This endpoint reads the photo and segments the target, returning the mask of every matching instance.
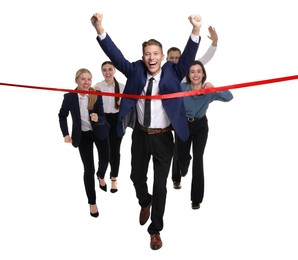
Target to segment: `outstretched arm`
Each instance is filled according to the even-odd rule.
[[[211,35],[207,37],[212,41],[212,42],[205,54],[200,58],[198,59],[204,64],[202,65],[206,65],[213,57],[216,51],[217,47],[218,36],[216,32],[214,27],[210,26],[209,25],[208,30],[210,34]]]
[[[95,29],[98,35],[100,35],[104,33],[104,28],[102,26],[103,15],[99,13],[95,13],[91,18],[91,22]]]
[[[118,48],[104,29],[102,25],[103,17],[103,15],[99,13],[94,13],[96,14],[93,14],[90,20],[97,33],[97,37],[96,38],[101,48],[104,52],[109,58],[118,70],[122,72],[126,77],[129,75],[131,67],[131,63],[127,60],[126,59],[122,53]]]

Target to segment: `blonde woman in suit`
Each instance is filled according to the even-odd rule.
[[[95,182],[94,178],[95,172],[93,146],[95,144],[98,154],[98,169],[96,173],[99,183],[101,189],[106,191],[107,187],[104,179],[109,161],[109,140],[108,136],[109,130],[109,124],[107,123],[104,115],[102,97],[98,95],[82,93],[66,93],[64,97],[58,116],[61,130],[66,143],[71,143],[74,147],[79,149],[80,154],[84,169],[84,174],[83,176],[85,189],[90,209],[90,215],[97,218],[99,214],[96,202]],[[75,82],[78,84],[76,90],[81,91],[96,91],[91,87],[92,81],[92,73],[87,69],[83,68],[76,71]],[[72,119],[72,132],[70,136],[69,132],[67,118],[70,112]]]

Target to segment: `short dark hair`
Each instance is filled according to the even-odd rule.
[[[179,48],[175,47],[172,47],[168,49],[167,54],[169,54],[169,52],[174,51],[178,51],[181,55],[181,50]]]

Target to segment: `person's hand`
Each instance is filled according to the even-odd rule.
[[[200,15],[190,15],[188,18],[192,25],[197,27],[201,27],[202,23],[202,20]]]
[[[218,36],[216,32],[214,27],[210,26],[209,25],[208,29],[210,36],[207,37],[212,41],[212,45],[215,46],[217,46],[218,38]]]
[[[200,33],[200,29],[202,24],[202,20],[201,16],[197,15],[192,15],[188,17],[188,18],[190,22],[193,26],[192,33],[193,34],[198,36]]]
[[[213,84],[209,82],[208,82],[204,83],[204,85],[202,87],[202,89],[205,89],[214,88]]]
[[[99,35],[103,33],[104,31],[103,27],[102,26],[103,14],[97,13],[95,13],[91,18],[91,22],[94,27]]]
[[[72,143],[72,138],[68,135],[67,134],[64,138],[65,143]]]
[[[95,113],[91,113],[90,116],[91,121],[96,122],[98,122],[98,115]]]

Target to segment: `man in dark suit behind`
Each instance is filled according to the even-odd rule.
[[[156,250],[162,247],[162,241],[160,237],[160,232],[163,228],[163,217],[165,209],[167,189],[166,186],[174,148],[172,129],[177,133],[182,140],[187,140],[189,134],[185,110],[182,98],[162,99],[151,99],[151,121],[149,125],[144,124],[145,99],[122,98],[119,114],[118,131],[119,136],[123,136],[125,132],[125,128],[129,126],[133,128],[131,154],[131,164],[132,168],[130,177],[134,185],[138,202],[141,207],[139,219],[140,224],[144,225],[150,217],[150,209],[151,211],[151,223],[147,229],[150,236],[150,245],[151,249]],[[97,40],[102,49],[110,59],[118,70],[122,72],[127,78],[124,91],[125,94],[146,95],[149,79],[153,77],[153,86],[151,95],[175,93],[181,91],[180,83],[194,60],[197,52],[200,40],[201,17],[197,15],[191,15],[188,19],[193,26],[191,35],[188,40],[185,48],[177,64],[170,61],[161,66],[164,56],[161,43],[154,39],[143,42],[143,54],[142,59],[134,62],[129,62],[117,47],[102,26],[103,14],[96,13],[91,18],[91,22],[97,33]],[[147,179],[147,175],[148,167],[151,156],[153,157],[153,166],[154,170],[153,183],[153,191],[152,195],[148,192]]]

